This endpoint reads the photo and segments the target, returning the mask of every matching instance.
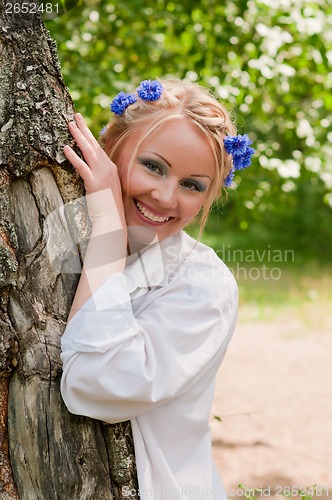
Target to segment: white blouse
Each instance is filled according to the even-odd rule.
[[[232,274],[212,249],[188,236],[183,230],[151,247],[139,255],[132,257],[124,272],[115,274],[89,299],[69,322],[62,338],[63,374],[61,384],[62,396],[69,411],[111,423],[130,420],[132,425],[140,495],[141,500],[227,499],[222,483],[218,477],[212,461],[209,419],[214,390],[215,375],[224,356],[236,323],[238,296],[237,286]],[[130,498],[131,491],[123,492]]]

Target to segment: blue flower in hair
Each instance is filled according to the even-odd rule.
[[[243,155],[247,150],[247,149],[252,143],[247,134],[242,135],[238,134],[240,135],[234,136],[228,136],[224,139],[224,143],[225,147],[227,153],[232,155],[234,157]]]
[[[141,82],[139,88],[138,86],[137,92],[140,98],[145,101],[155,101],[159,99],[162,93],[163,89],[161,84],[156,80],[145,80]]]
[[[137,101],[137,98],[135,94],[127,94],[121,91],[118,94],[113,100],[110,106],[111,111],[113,112],[117,115],[122,115],[127,107]]]
[[[232,184],[234,178],[234,174],[235,170],[233,168],[229,173],[224,182],[225,187],[230,187]]]
[[[236,136],[230,136],[225,137],[224,142],[225,149],[228,154],[232,155],[233,159],[233,164],[232,169],[226,178],[224,184],[225,186],[229,187],[232,183],[234,176],[235,171],[244,169],[248,167],[251,163],[251,158],[255,151],[254,149],[250,147],[252,143],[247,134],[241,135],[240,134]]]
[[[241,155],[237,155],[233,156],[233,163],[235,170],[241,170],[247,168],[251,163],[251,158],[255,151],[252,147],[248,147],[247,148]]]

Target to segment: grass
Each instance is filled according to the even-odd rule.
[[[332,295],[332,267],[319,267],[316,263],[309,264],[305,267],[289,266],[280,268],[281,275],[279,280],[268,280],[260,279],[255,281],[248,279],[238,279],[240,298],[240,312],[242,321],[259,320],[268,320],[286,322],[297,321],[300,331],[302,325],[303,331],[332,332],[332,317],[331,313]]]
[[[230,245],[226,244],[220,245],[220,235],[204,234],[202,242],[214,248],[217,253],[232,271],[238,283],[240,296],[240,321],[262,320],[283,321],[297,320],[300,331],[302,326],[305,331],[313,330],[323,332],[332,332],[332,317],[331,313],[332,297],[332,264],[322,264],[316,261],[306,260],[304,256],[283,250],[276,250],[270,245],[253,248],[248,245],[236,250]]]

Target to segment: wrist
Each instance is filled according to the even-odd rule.
[[[91,222],[91,234],[90,238],[93,237],[104,235],[112,233],[116,234],[118,237],[121,236],[127,239],[127,232],[126,227],[121,223],[120,217],[112,218],[108,217],[110,216],[101,217],[92,221]]]
[[[118,230],[125,227],[125,220],[122,200],[116,200],[110,187],[102,190],[87,194],[86,196],[89,218],[90,219],[93,231],[98,233],[106,231]]]

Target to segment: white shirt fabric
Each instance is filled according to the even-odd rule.
[[[224,356],[236,323],[238,296],[237,286],[232,274],[212,249],[188,236],[183,230],[179,233],[151,246],[140,255],[132,257],[124,272],[115,274],[89,299],[69,322],[62,338],[63,374],[61,384],[62,396],[70,412],[112,423],[130,420],[132,425],[139,486],[139,495],[142,500],[169,500],[228,499],[212,461],[209,421],[216,373]]]

